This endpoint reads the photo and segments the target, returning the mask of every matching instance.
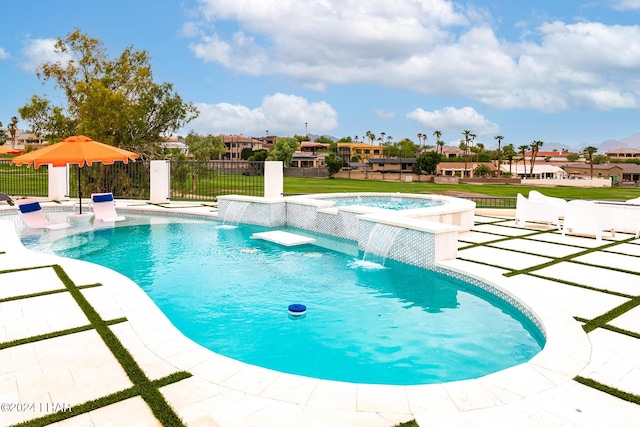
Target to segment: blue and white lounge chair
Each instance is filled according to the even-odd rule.
[[[27,199],[18,199],[16,202],[23,222],[30,228],[43,229],[48,229],[55,230],[70,227],[70,224],[66,222],[62,223],[51,223],[44,214],[42,208],[36,199],[29,198]]]
[[[119,216],[115,209],[114,199],[112,193],[95,193],[91,195],[92,201],[92,206],[95,219],[105,222],[112,222],[125,220],[125,216]]]

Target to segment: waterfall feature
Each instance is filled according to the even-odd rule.
[[[390,251],[396,237],[403,228],[377,223],[372,229],[369,235],[367,243],[364,252],[363,261],[371,262],[379,264],[383,266]]]
[[[247,208],[250,204],[250,202],[230,201],[225,212],[223,220],[223,225],[227,225],[238,226]]]

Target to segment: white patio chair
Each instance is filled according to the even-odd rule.
[[[626,204],[636,205],[640,206],[640,197],[636,197],[638,198],[630,199],[625,201]],[[636,233],[635,237],[638,238],[640,237],[640,212],[638,213]]]
[[[91,195],[93,212],[96,220],[99,220],[105,222],[114,222],[127,219],[123,216],[118,215],[115,209],[114,199],[112,193],[95,193]]]
[[[535,190],[531,190],[529,193],[529,200],[541,201],[553,206],[557,210],[560,217],[564,217],[564,213],[566,209],[568,202],[564,199],[545,195]]]
[[[554,224],[560,232],[561,229],[560,224],[560,218],[561,214],[560,210],[551,204],[545,201],[528,199],[518,192],[517,199],[515,221],[518,226],[526,227],[526,222]]]
[[[571,234],[578,234],[593,235],[599,242],[602,238],[602,231],[610,231],[611,237],[615,237],[615,232],[613,222],[613,218],[609,216],[605,209],[601,206],[591,201],[581,200],[570,200],[567,205],[562,232],[563,236],[568,233]]]
[[[28,198],[26,199],[20,199],[16,200],[21,217],[23,221],[28,227],[38,229],[49,229],[53,230],[66,228],[71,226],[68,222],[60,223],[51,223],[44,214],[42,208],[36,199]]]

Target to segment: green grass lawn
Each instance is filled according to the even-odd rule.
[[[615,187],[609,188],[544,187],[513,184],[438,184],[422,182],[401,182],[362,180],[285,177],[284,182],[284,193],[289,194],[298,194],[356,192],[393,192],[427,194],[446,194],[450,192],[457,192],[474,194],[480,196],[507,197],[516,197],[519,192],[526,196],[530,190],[536,190],[546,195],[568,199],[618,200],[622,200],[640,197],[640,188]]]

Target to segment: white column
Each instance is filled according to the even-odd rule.
[[[264,198],[279,198],[283,196],[283,161],[265,161],[264,178]]]
[[[165,203],[169,201],[170,197],[170,162],[167,160],[152,160],[150,168],[150,203]]]
[[[68,174],[67,172],[68,166],[54,167],[50,164],[48,166],[48,198],[51,200],[62,200],[68,197]]]

